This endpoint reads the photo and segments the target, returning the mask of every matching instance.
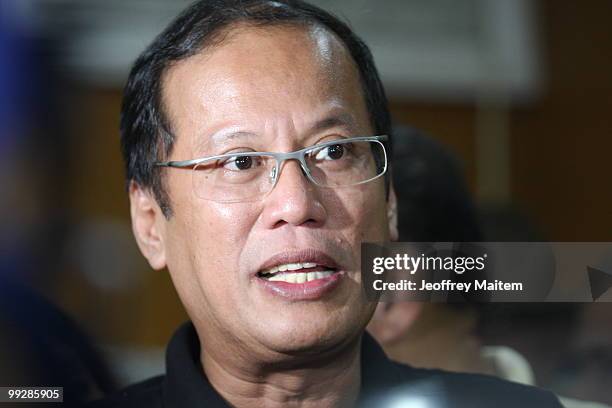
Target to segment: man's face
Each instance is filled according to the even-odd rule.
[[[277,184],[270,193],[258,200],[228,204],[198,198],[194,193],[191,170],[185,169],[166,169],[164,175],[173,213],[169,220],[161,220],[164,258],[178,292],[206,347],[230,346],[269,358],[303,350],[322,350],[356,338],[369,319],[375,305],[367,302],[360,287],[360,242],[388,240],[387,205],[383,178],[358,186],[335,189],[317,187],[305,177],[296,161],[289,161],[283,166]],[[373,134],[357,70],[348,53],[335,37],[320,29],[294,28],[253,28],[242,26],[233,29],[222,44],[176,64],[165,75],[163,90],[165,108],[176,139],[170,160],[184,160],[244,150],[286,152],[293,151],[335,138]],[[291,288],[286,284],[272,284],[258,275],[262,267],[299,262],[317,266],[313,270],[334,270],[321,281]]]

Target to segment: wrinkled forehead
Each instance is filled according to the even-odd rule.
[[[333,33],[317,25],[304,25],[256,27],[242,24],[231,28],[225,33],[220,43],[172,66],[165,75],[163,87],[164,108],[174,134],[179,138],[183,135],[198,144],[206,144],[207,136],[228,127],[240,128],[252,133],[277,133],[286,130],[277,127],[293,127],[297,134],[301,128],[306,128],[309,121],[320,121],[333,110],[335,115],[350,119],[359,127],[369,127],[358,70],[346,47]]]

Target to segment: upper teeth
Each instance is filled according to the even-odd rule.
[[[326,278],[334,274],[334,271],[330,270],[324,270],[326,271],[321,271],[302,273],[286,273],[281,272],[272,276],[263,278],[271,281],[278,281],[290,283],[300,283],[309,282],[315,280]]]
[[[317,266],[317,263],[307,262],[305,263],[289,263],[276,266],[266,269],[261,274],[269,274],[276,273],[280,271],[282,272],[287,270],[292,271],[308,268],[312,268]]]

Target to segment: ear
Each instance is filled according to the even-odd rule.
[[[130,211],[131,215],[133,232],[140,250],[147,260],[153,269],[158,270],[162,269],[166,266],[165,243],[163,231],[165,226],[166,219],[151,192],[141,187],[138,183],[131,181],[129,186]]]
[[[421,313],[422,307],[422,303],[418,302],[405,302],[383,303],[381,301],[378,305],[371,321],[367,328],[370,333],[383,346],[395,343],[402,339],[413,325]]]
[[[392,182],[389,186],[390,190],[387,202],[387,214],[390,239],[392,241],[399,241],[398,222],[397,197],[396,196]]]

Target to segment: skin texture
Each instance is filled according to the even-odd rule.
[[[132,183],[130,193],[133,229],[141,250],[154,269],[168,268],[179,295],[198,332],[202,348],[202,365],[213,386],[234,406],[344,406],[353,403],[358,393],[360,376],[359,351],[361,335],[376,305],[367,301],[360,287],[359,257],[361,241],[383,241],[395,237],[396,230],[389,220],[395,220],[394,195],[386,202],[383,178],[356,187],[328,190],[314,185],[303,175],[296,161],[284,164],[276,188],[258,201],[230,204],[204,200],[195,196],[189,169],[165,169],[164,177],[174,215],[166,220],[150,192]],[[177,141],[169,160],[184,160],[246,148],[251,150],[289,152],[333,138],[373,134],[357,70],[345,47],[330,33],[314,27],[264,27],[232,26],[222,44],[173,65],[164,76],[164,103]],[[339,263],[346,274],[337,288],[319,299],[295,301],[272,295],[259,287],[253,275],[266,260],[279,253],[310,248],[325,251]],[[248,137],[227,138],[227,132],[252,132]],[[324,126],[315,126],[328,118],[341,118]]]

